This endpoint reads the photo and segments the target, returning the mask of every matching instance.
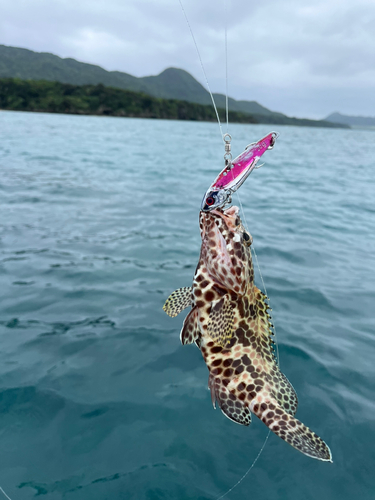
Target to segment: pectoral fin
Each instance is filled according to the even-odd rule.
[[[306,455],[324,461],[332,461],[332,456],[329,448],[323,440],[302,423],[286,412],[273,398],[265,397],[260,401],[258,400],[259,396],[250,403],[250,410],[254,413],[276,434],[292,446]]]
[[[225,295],[216,301],[212,302],[209,318],[207,332],[211,339],[223,347],[224,347],[229,343],[233,333],[234,317],[233,309],[230,303],[229,295]]]
[[[163,306],[163,310],[171,317],[175,317],[183,310],[192,304],[192,287],[184,287],[176,290],[170,295]]]
[[[231,420],[239,424],[247,426],[251,423],[251,415],[248,407],[243,404],[243,402],[236,398],[225,386],[220,378],[216,378],[210,373],[209,380],[209,387],[214,408],[216,408],[215,402],[217,401],[222,412]]]
[[[190,344],[198,340],[199,336],[198,321],[198,308],[194,307],[189,313],[185,319],[181,330],[180,337],[181,342],[183,345]]]

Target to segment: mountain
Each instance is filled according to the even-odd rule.
[[[339,111],[331,114],[324,119],[325,120],[335,123],[344,124],[351,126],[358,127],[375,127],[375,117],[353,116],[340,114]]]
[[[93,84],[101,83],[107,86],[140,92],[144,92],[155,97],[183,100],[205,105],[211,105],[211,99],[208,92],[194,77],[184,70],[176,68],[168,68],[158,75],[138,78],[126,73],[115,71],[107,71],[98,66],[80,62],[70,58],[63,59],[50,53],[38,53],[25,49],[0,45],[0,78],[18,78],[24,80],[39,80],[56,81],[78,85]],[[229,97],[229,108],[233,111],[270,115],[274,113],[254,101],[238,101]],[[213,94],[218,107],[225,108],[225,96],[221,94]]]
[[[0,45],[0,78],[18,78],[24,80],[39,80],[56,81],[78,85],[101,83],[108,86],[130,90],[148,92],[148,87],[141,80],[129,74],[115,71],[109,72],[98,66],[79,62],[70,58],[63,59],[55,55],[48,53],[39,53],[26,49]]]
[[[26,49],[0,45],[0,78],[17,78],[21,80],[53,81],[75,85],[99,85],[137,92],[142,92],[157,98],[182,100],[203,105],[211,105],[211,99],[208,92],[194,77],[184,70],[176,68],[168,68],[158,75],[138,78],[126,73],[115,71],[107,71],[99,66],[80,62],[70,58],[64,59],[49,53],[39,53]],[[264,107],[255,101],[238,101],[229,97],[229,111],[253,115],[258,123],[298,125],[348,128],[348,125],[337,123],[333,124],[325,121],[292,118],[280,113],[274,112]],[[218,108],[225,108],[225,96],[221,94],[213,94]]]

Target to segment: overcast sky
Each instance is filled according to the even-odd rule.
[[[237,99],[255,100],[273,110],[300,117],[322,118],[335,110],[345,114],[375,116],[375,0],[186,0],[182,0],[198,44],[211,88],[215,92],[225,93],[225,1],[227,1],[229,95]],[[157,74],[169,66],[184,68],[203,84],[204,79],[192,39],[178,0],[0,0],[0,44],[22,47],[41,52],[51,52],[60,56],[100,65],[108,70],[119,70],[138,76]]]

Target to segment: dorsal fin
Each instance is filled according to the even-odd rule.
[[[267,301],[269,300],[267,296],[259,289],[254,285],[254,291],[256,299],[257,316],[259,324],[259,331],[264,337],[269,346],[270,351],[274,360],[277,361],[274,348],[274,343],[273,336],[274,338],[273,325],[271,320],[271,316],[269,313],[271,309]]]

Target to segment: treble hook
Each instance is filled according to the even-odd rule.
[[[264,164],[265,163],[258,165],[260,166],[253,167],[254,170],[257,169],[261,168]]]

